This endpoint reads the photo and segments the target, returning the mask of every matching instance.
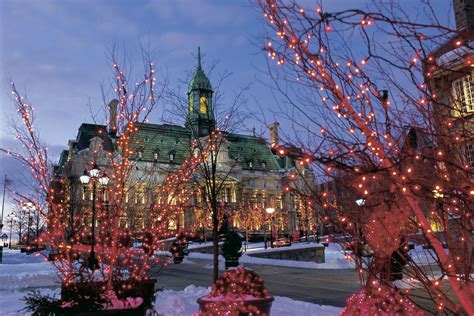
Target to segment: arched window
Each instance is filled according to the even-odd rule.
[[[140,149],[137,153],[137,155],[138,159],[142,159],[143,157],[143,151],[141,150]]]
[[[205,96],[201,96],[200,99],[200,113],[204,113],[203,114],[207,113],[207,106],[208,101],[206,97]]]
[[[160,156],[159,150],[155,150],[153,154],[153,158],[155,162],[158,161],[158,160]]]
[[[266,161],[262,160],[264,161],[261,161],[261,165],[262,169],[264,169],[265,171],[266,167]]]

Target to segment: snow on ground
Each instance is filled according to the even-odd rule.
[[[51,289],[45,287],[59,287],[59,280],[52,265],[44,260],[44,256],[32,254],[28,255],[17,250],[3,249],[3,262],[0,266],[0,315],[10,316],[17,315],[28,315],[27,311],[22,311],[24,304],[23,298],[27,295],[30,290],[37,289],[44,295],[59,296],[59,289]]]
[[[280,250],[300,249],[314,247],[316,243],[304,243],[292,244],[291,246],[278,248],[270,248],[264,249],[263,243],[257,243],[255,244],[250,244],[247,252],[240,257],[239,262],[243,264],[257,264],[287,267],[313,269],[351,269],[355,268],[354,262],[348,257],[346,257],[337,244],[330,244],[325,250],[325,263],[318,263],[306,261],[299,261],[276,259],[260,258],[247,255],[253,253],[267,253]],[[199,253],[195,252],[191,252],[189,255],[189,259],[203,259],[212,260],[212,254]],[[224,260],[223,256],[219,256],[219,268],[223,270],[224,268],[223,264]]]
[[[0,291],[0,315],[6,316],[31,315],[23,310],[25,306],[23,299],[28,293],[28,290],[24,290],[22,291],[13,291],[9,292],[5,291]],[[47,295],[58,298],[60,294],[60,288],[54,289],[42,288],[38,289],[42,295]]]
[[[416,245],[414,249],[409,251],[409,253],[408,253],[413,260],[417,265],[424,265],[437,264],[436,255],[433,249],[423,249],[423,247],[418,245]],[[446,252],[448,252],[448,249],[445,249]]]
[[[207,288],[190,285],[182,291],[167,290],[157,293],[155,304],[155,309],[160,315],[167,316],[177,316],[192,315],[197,312],[199,308],[196,300],[201,296],[208,294],[211,288]],[[318,315],[325,316],[338,315],[342,309],[337,307],[327,306],[323,306],[315,304],[293,300],[289,298],[276,296],[272,305],[271,314],[273,316],[301,315],[314,316]]]
[[[58,279],[55,275],[55,269],[41,256],[27,255],[18,251],[5,250],[4,254],[5,264],[0,264],[0,315],[4,316],[23,315],[30,315],[24,309],[24,303],[23,298],[33,289],[37,290],[43,295],[48,295],[54,297],[59,297],[60,291]],[[157,293],[155,305],[155,309],[160,315],[167,316],[181,316],[192,315],[198,311],[197,298],[209,293],[210,289],[191,285],[181,291],[167,290]],[[299,315],[337,315],[341,309],[329,306],[324,306],[298,301],[283,297],[275,297],[272,309],[272,316],[285,316],[291,313]],[[183,263],[194,264],[191,260],[185,259]]]
[[[28,255],[20,252],[21,251],[6,249],[3,254],[3,262],[0,266],[0,291],[5,290],[40,287],[53,286],[58,285],[59,281],[57,277],[54,269],[50,263],[44,261],[44,256],[32,254]]]

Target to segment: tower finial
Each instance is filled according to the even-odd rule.
[[[200,46],[198,46],[198,69],[201,69],[202,68],[201,63],[201,59]]]

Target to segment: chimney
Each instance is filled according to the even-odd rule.
[[[115,137],[117,132],[117,108],[119,101],[116,99],[114,99],[110,101],[108,105],[109,109],[109,135],[113,137]]]
[[[280,124],[278,122],[274,122],[270,124],[269,123],[268,127],[270,130],[270,143],[272,147],[273,148],[279,145],[279,139],[278,128]]]
[[[474,0],[453,0],[453,4],[456,24],[456,29],[459,31],[468,33],[474,31]]]

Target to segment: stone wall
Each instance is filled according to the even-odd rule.
[[[255,257],[263,258],[276,259],[288,260],[301,261],[306,261],[320,263],[325,263],[325,247],[321,245],[316,245],[310,248],[296,249],[282,249],[274,250],[270,252],[254,253],[247,253],[247,255]]]
[[[257,253],[247,252],[246,255],[255,257],[273,259],[291,260],[298,261],[306,261],[320,263],[325,263],[325,247],[321,245],[315,245],[311,247],[299,249],[283,248],[273,248],[272,251]],[[194,249],[188,249],[192,252],[196,252],[209,254],[213,254],[213,249],[212,245],[207,247],[196,248]],[[219,254],[220,252],[221,244],[219,247]]]

